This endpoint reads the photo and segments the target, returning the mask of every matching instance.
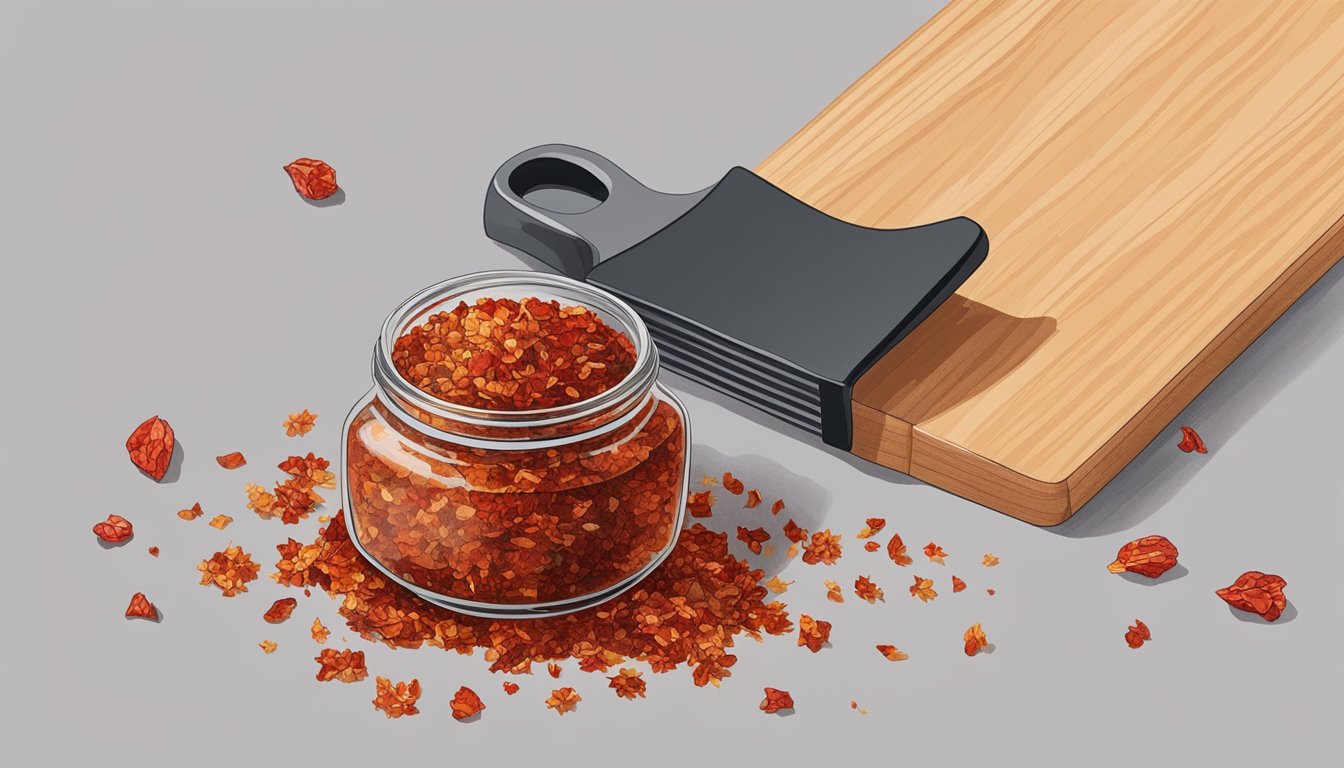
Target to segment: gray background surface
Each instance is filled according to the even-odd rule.
[[[1330,765],[1341,757],[1340,560],[1344,287],[1336,268],[1177,420],[1200,428],[1211,454],[1181,455],[1171,428],[1069,525],[1037,529],[834,451],[671,376],[694,421],[694,472],[732,470],[809,524],[845,532],[846,556],[831,569],[772,559],[765,566],[796,582],[784,600],[835,624],[833,647],[812,656],[787,637],[739,644],[740,662],[721,690],[695,688],[686,670],[650,677],[647,701],[624,702],[569,663],[560,682],[539,674],[508,699],[480,656],[366,647],[372,673],[423,682],[422,716],[389,722],[370,707],[373,684],[315,683],[310,619],[321,616],[342,648],[336,605],[315,593],[285,626],[267,626],[259,616],[284,591],[265,579],[233,601],[197,585],[196,563],[232,539],[256,554],[269,573],[277,541],[315,536],[316,520],[285,528],[244,510],[242,484],[275,480],[274,464],[294,449],[334,456],[344,412],[368,386],[368,351],[386,311],[418,288],[464,271],[531,266],[483,238],[481,196],[494,167],[521,148],[558,140],[592,147],[660,190],[699,190],[733,164],[753,166],[936,10],[937,2],[829,3],[826,11],[772,4],[678,3],[675,11],[625,3],[5,3],[0,11],[0,296],[5,426],[0,457],[5,541],[0,746],[11,765],[407,765],[412,763],[634,765],[718,764],[726,754],[766,764],[1115,765]],[[1293,608],[1274,626],[1236,616],[1211,592],[1252,567],[1285,575]],[[173,481],[155,485],[128,465],[122,443],[137,423],[158,412],[177,428],[183,459]],[[1175,539],[1185,568],[1157,585],[1133,583],[1104,570],[1123,541],[1156,532]],[[952,553],[947,564],[898,569],[851,538],[870,515],[884,515],[915,550],[932,538]],[[301,155],[331,161],[349,197],[338,207],[314,208],[297,199],[279,166]],[[826,603],[822,578],[848,585],[865,572],[888,591],[886,604]],[[124,547],[101,550],[88,528],[112,511],[133,519],[138,535]],[[477,689],[490,707],[475,724],[454,723],[446,706],[460,684]],[[756,711],[764,684],[790,689],[799,704],[789,719]],[[144,589],[165,613],[160,625],[121,619],[129,594]],[[585,698],[576,713],[556,718],[541,702],[556,684],[574,685]],[[237,519],[224,533],[173,514],[193,502]],[[982,621],[996,651],[969,660],[961,654],[961,631]],[[304,439],[285,439],[280,421],[305,406],[321,416]],[[941,598],[925,606],[906,594],[913,573],[937,577]],[[1132,652],[1121,637],[1135,616],[1151,625],[1154,641]],[[222,472],[212,457],[238,449],[250,458],[245,470]],[[912,659],[890,665],[871,646],[897,644]],[[996,570],[978,565],[987,550],[1003,557]],[[255,645],[269,636],[281,647],[267,657]],[[952,572],[971,587],[950,595]],[[716,524],[736,525],[727,502]]]

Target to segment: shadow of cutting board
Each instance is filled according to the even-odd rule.
[[[1298,297],[1344,255],[1344,2],[966,2],[955,0],[762,163],[757,172],[792,195],[836,217],[867,226],[896,227],[966,215],[981,223],[991,240],[988,259],[961,289],[859,380],[853,395],[854,453],[1033,524],[1054,525],[1075,514]]]

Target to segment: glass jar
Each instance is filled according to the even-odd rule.
[[[485,272],[459,277],[425,289],[396,308],[386,320],[373,355],[373,388],[352,410],[343,428],[343,495],[351,539],[364,557],[389,577],[429,601],[455,611],[480,616],[521,617],[555,615],[599,604],[634,585],[667,558],[681,528],[688,483],[688,424],[683,406],[657,381],[658,355],[643,322],[627,304],[602,290],[568,278],[533,272]],[[519,300],[529,297],[586,307],[632,343],[636,355],[632,371],[604,391],[577,402],[537,410],[487,410],[445,401],[420,390],[399,373],[391,358],[396,340],[430,315],[482,297]]]

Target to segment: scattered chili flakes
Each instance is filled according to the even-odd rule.
[[[260,485],[248,483],[245,488],[248,499],[247,508],[255,511],[258,516],[264,519],[275,517],[277,498]]]
[[[777,515],[785,509],[785,502],[781,499],[777,499],[772,505],[770,510],[772,515]]]
[[[827,599],[833,602],[840,603],[844,603],[844,598],[841,587],[837,582],[830,580],[824,580],[824,584],[827,590]]]
[[[744,484],[741,480],[734,477],[731,472],[725,472],[722,477],[722,484],[725,490],[734,495],[741,495],[745,488]]]
[[[1125,639],[1128,646],[1132,649],[1136,649],[1142,646],[1144,642],[1151,639],[1151,633],[1145,623],[1140,620],[1136,619],[1134,625],[1127,628]]]
[[[801,543],[807,540],[809,535],[807,530],[799,527],[793,519],[789,519],[782,530],[787,539],[795,543]]]
[[[212,557],[202,561],[197,568],[202,574],[200,585],[214,584],[221,590],[224,597],[233,597],[240,593],[248,591],[246,584],[256,579],[261,566],[251,560],[251,556],[238,545],[231,545],[223,551],[215,553]]]
[[[864,543],[864,547],[865,551],[872,552],[878,551],[881,548],[879,543],[875,541],[870,540]]]
[[[398,718],[404,715],[416,715],[420,712],[415,705],[421,694],[421,687],[418,679],[413,678],[409,683],[399,682],[394,685],[389,679],[382,677],[376,677],[376,696],[372,703],[378,709],[382,710],[388,718]]]
[[[871,604],[875,604],[879,600],[884,601],[884,595],[883,590],[879,587],[866,576],[860,575],[855,582],[855,592],[857,596]]]
[[[615,690],[617,696],[626,699],[645,698],[646,684],[638,670],[631,668],[621,668],[615,676],[609,677],[609,687]]]
[[[218,465],[227,470],[232,470],[243,466],[247,463],[244,455],[240,452],[235,451],[228,454],[215,457]]]
[[[909,656],[892,645],[884,645],[880,644],[875,647],[886,659],[893,662],[907,660]]]
[[[953,588],[953,592],[957,593],[966,589],[967,587],[966,583],[961,579],[954,575],[951,578]]]
[[[453,718],[460,721],[468,719],[477,715],[487,707],[478,696],[470,687],[461,686],[455,694],[450,704]]]
[[[278,647],[277,643],[269,639],[261,641],[258,645],[261,650],[266,654],[272,654]]]
[[[291,179],[297,193],[308,200],[320,200],[332,196],[338,189],[334,169],[324,161],[308,158],[300,158],[283,167]]]
[[[1127,543],[1121,547],[1117,554],[1115,561],[1108,566],[1108,570],[1113,573],[1132,572],[1153,579],[1157,578],[1177,564],[1178,551],[1173,543],[1163,536],[1147,536]]]
[[[277,466],[280,470],[294,477],[309,480],[315,485],[326,488],[335,488],[335,474],[327,471],[330,464],[328,460],[309,452],[306,457],[290,456]]]
[[[191,521],[203,516],[203,510],[199,502],[194,504],[191,508],[181,510],[176,513],[178,517],[186,521]]]
[[[907,548],[898,533],[893,535],[887,546],[887,552],[889,557],[896,565],[904,567],[913,563],[912,559],[907,553]]]
[[[161,481],[167,472],[174,452],[175,442],[174,431],[167,421],[155,415],[138,426],[127,440],[126,447],[131,460],[135,465],[156,481]]]
[[[515,694],[519,691],[520,687],[519,685],[511,681],[505,681],[501,684],[505,694],[511,696]]]
[[[827,529],[813,534],[811,541],[803,550],[803,562],[810,564],[822,563],[828,565],[834,564],[841,556],[842,552],[841,537]]]
[[[297,598],[287,597],[276,600],[272,605],[265,613],[263,617],[266,622],[274,624],[278,624],[283,622],[290,618],[298,603]]]
[[[360,681],[367,677],[367,670],[364,652],[347,649],[338,650],[328,648],[322,650],[314,659],[319,665],[319,669],[316,675],[317,680],[323,682],[334,680],[346,683],[352,683]]]
[[[314,641],[320,644],[325,643],[330,634],[330,630],[324,626],[319,617],[315,618],[310,629],[310,633]]]
[[[1188,426],[1180,426],[1179,428],[1182,434],[1182,439],[1177,447],[1182,451],[1188,453],[1193,451],[1202,454],[1207,454],[1207,449],[1203,440],[1194,429]]]
[[[868,539],[881,531],[885,526],[886,522],[884,518],[867,518],[865,527],[857,534],[857,538],[862,539]]]
[[[928,557],[931,562],[935,562],[941,565],[945,565],[945,558],[947,554],[941,547],[931,541],[923,549],[924,554]]]
[[[575,710],[582,697],[571,687],[562,687],[552,691],[551,696],[547,698],[545,703],[548,708],[553,709],[561,716],[567,712]]]
[[[707,518],[712,516],[712,509],[716,500],[711,491],[703,491],[690,493],[685,507],[692,517],[699,518]]]
[[[552,678],[559,678],[563,669],[560,664],[553,662],[549,662],[547,665],[548,672]]]
[[[795,703],[788,691],[764,686],[764,697],[759,706],[760,710],[768,714],[776,713],[781,711],[794,709]]]
[[[1000,559],[996,556],[990,553],[986,553],[982,559],[982,565],[986,567],[992,567],[996,566],[1000,563]]]
[[[157,621],[159,617],[157,609],[147,598],[144,593],[138,592],[133,595],[125,612],[125,618],[142,618]]]
[[[152,556],[157,558],[160,554],[160,550],[158,546],[150,546],[148,549],[148,553]]]
[[[214,517],[209,523],[209,525],[223,531],[233,520],[233,518],[227,515],[221,514]]]
[[[743,507],[749,509],[759,506],[762,502],[762,497],[758,489],[753,488],[747,491],[747,499]]]
[[[306,408],[298,413],[290,413],[288,417],[282,424],[286,429],[286,435],[292,437],[306,435],[314,426],[317,414],[310,413]]]
[[[868,715],[868,710],[859,706],[856,700],[850,700],[850,706],[852,710],[856,710],[862,715]]]
[[[1283,592],[1287,582],[1279,576],[1256,571],[1244,572],[1232,585],[1215,591],[1217,595],[1235,609],[1258,614],[1271,623],[1278,619],[1287,605],[1287,599]]]
[[[914,578],[914,583],[909,589],[911,595],[917,597],[924,602],[929,602],[937,597],[937,593],[933,588],[933,580],[922,578],[917,575]]]
[[[109,514],[106,520],[95,524],[91,530],[102,540],[111,543],[118,543],[133,537],[133,526],[128,520],[121,516],[114,514]]]
[[[974,656],[988,645],[987,638],[979,623],[977,623],[968,628],[963,637],[965,645],[964,649],[967,656]]]
[[[777,575],[771,578],[765,585],[768,590],[775,594],[781,594],[787,591],[788,587],[794,583],[794,581],[784,581]]]
[[[325,499],[315,492],[313,482],[305,477],[292,477],[275,487],[275,496],[280,505],[278,510],[284,524],[297,524],[311,513],[317,504],[322,503]]]
[[[799,618],[799,630],[798,645],[806,647],[814,653],[822,649],[829,640],[832,625],[828,622],[815,619],[803,613]]]
[[[740,526],[737,529],[737,539],[743,542],[752,553],[758,555],[762,553],[762,543],[770,539],[770,534],[762,527],[758,527],[754,529],[750,529]]]

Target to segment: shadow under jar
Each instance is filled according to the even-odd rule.
[[[532,272],[489,272],[462,276],[425,289],[394,310],[385,323],[373,357],[373,387],[346,418],[342,448],[343,494],[353,544],[380,571],[426,600],[459,612],[480,616],[529,617],[556,615],[600,604],[639,582],[670,554],[682,525],[688,480],[688,424],[683,406],[657,381],[658,355],[643,323],[628,305],[607,293],[568,278]],[[629,342],[635,359],[628,373],[602,391],[568,402],[530,410],[486,409],[442,399],[416,386],[400,373],[393,359],[398,339],[436,315],[484,299],[520,302],[532,298],[566,307],[584,307]]]

